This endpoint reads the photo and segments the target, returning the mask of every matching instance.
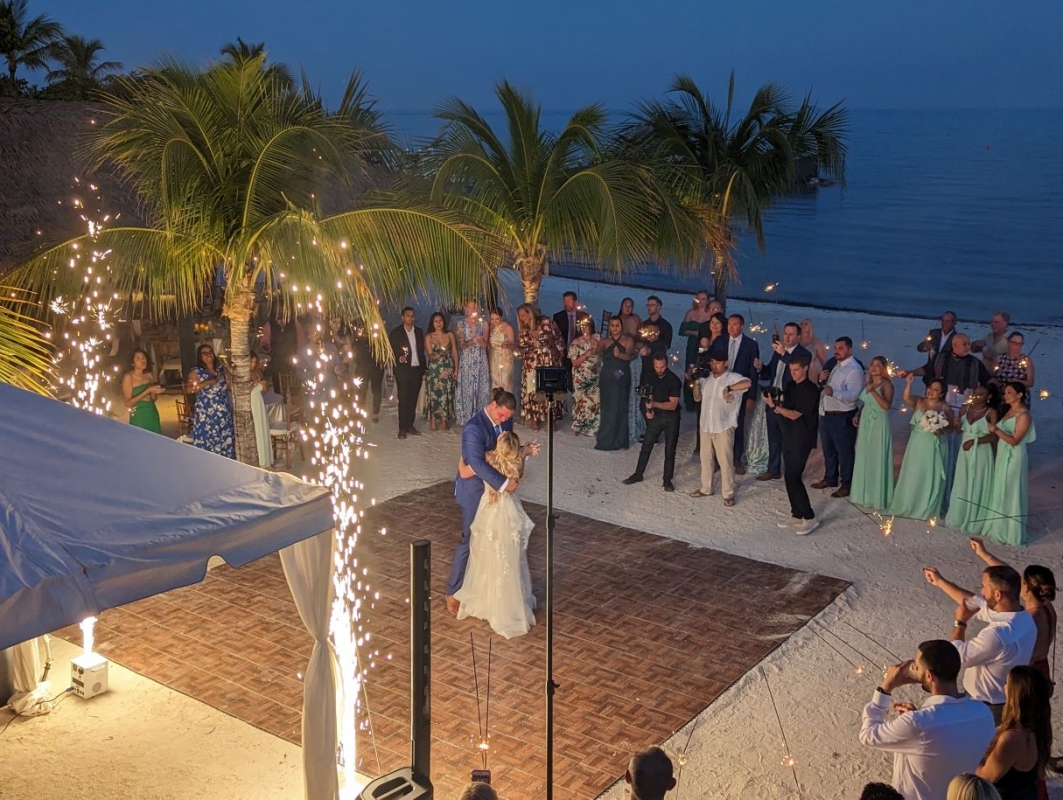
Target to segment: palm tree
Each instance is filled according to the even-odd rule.
[[[267,71],[262,56],[238,63],[219,62],[204,73],[171,62],[145,71],[136,81],[118,77],[121,93],[103,94],[104,122],[88,141],[87,154],[95,168],[109,162],[138,193],[150,224],[105,228],[90,242],[93,250],[110,251],[111,280],[117,293],[142,292],[157,313],[187,313],[195,309],[219,269],[224,279],[224,314],[230,322],[238,459],[257,464],[249,398],[250,325],[259,289],[272,290],[274,302],[291,304],[323,294],[333,313],[382,325],[378,302],[435,292],[449,299],[480,292],[496,258],[485,236],[458,222],[452,212],[403,202],[393,195],[364,194],[330,217],[321,213],[315,194],[333,181],[348,183],[350,174],[363,172],[364,161],[390,149],[390,142],[372,108],[367,111],[364,86],[354,74],[338,110],[330,114],[311,91],[289,92]],[[22,285],[40,290],[44,302],[57,292],[71,297],[80,276],[66,266],[78,247],[88,247],[85,236],[43,252],[15,273]],[[377,356],[391,357],[387,345],[377,341]]]
[[[74,100],[87,100],[91,93],[101,87],[105,78],[122,70],[123,65],[116,61],[99,62],[99,54],[106,48],[98,38],[89,40],[75,35],[66,35],[53,44],[49,50],[49,57],[57,63],[56,68],[48,72],[46,79],[50,85],[65,87]]]
[[[677,174],[696,175],[701,188],[696,203],[723,223],[726,247],[716,247],[713,274],[716,297],[725,301],[729,280],[734,274],[732,254],[737,242],[733,232],[735,224],[742,221],[755,235],[759,248],[764,248],[763,213],[775,199],[794,190],[798,164],[810,163],[844,184],[848,114],[839,102],[820,113],[807,95],[795,110],[785,90],[775,83],[764,84],[755,94],[745,115],[732,121],[735,81],[732,71],[725,106],[721,111],[688,76],[677,76],[668,91],[675,96],[665,101],[649,101],[638,104],[620,133],[630,148],[675,167]]]
[[[245,42],[238,36],[236,42],[229,42],[221,47],[219,53],[233,63],[243,63],[258,58],[267,59],[268,55],[264,42],[250,43]],[[295,82],[289,67],[282,63],[272,63],[266,68],[271,77],[279,81],[288,88],[294,88]]]
[[[15,87],[17,67],[42,68],[46,67],[50,54],[51,45],[63,34],[61,26],[44,14],[28,19],[27,0],[5,0],[0,3],[0,54],[7,60],[9,84]]]
[[[548,273],[550,259],[564,255],[593,261],[601,268],[622,272],[637,261],[658,255],[688,261],[695,259],[705,235],[700,222],[661,190],[651,169],[605,154],[607,116],[602,105],[592,105],[576,110],[560,133],[549,133],[540,126],[541,106],[504,80],[495,90],[506,119],[509,137],[505,142],[476,110],[457,98],[447,100],[436,116],[448,123],[442,135],[431,198],[471,215],[506,243],[508,261],[520,274],[526,303],[536,303],[542,278]]]
[[[0,285],[0,332],[0,381],[40,393],[46,393],[51,389],[53,380],[51,353],[51,346],[43,336],[38,323],[32,314],[36,304],[24,291],[11,286]]]

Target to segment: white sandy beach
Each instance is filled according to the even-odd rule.
[[[698,463],[692,459],[693,417],[684,414],[674,494],[663,493],[659,480],[664,448],[656,448],[645,482],[628,488],[619,482],[633,471],[638,451],[601,453],[589,438],[572,436],[565,425],[556,437],[556,507],[698,545],[849,580],[854,586],[821,614],[816,622],[871,657],[862,676],[805,627],[700,714],[675,798],[762,799],[803,797],[813,800],[855,799],[866,782],[890,780],[890,757],[861,746],[857,740],[861,708],[869,699],[888,656],[850,627],[861,629],[903,658],[923,639],[948,637],[953,608],[941,592],[925,583],[918,568],[932,564],[955,581],[974,588],[981,569],[962,534],[916,521],[896,520],[892,536],[884,537],[875,523],[848,502],[813,491],[813,504],[822,526],[805,538],[778,529],[775,523],[789,512],[782,482],[757,483],[750,474],[740,479],[736,507],[725,510],[719,497],[694,500],[685,494],[698,486]],[[51,716],[15,722],[0,739],[0,797],[45,799],[75,796],[125,798],[297,798],[302,796],[296,747],[146,679],[118,670],[112,672],[113,694],[89,702],[67,697]],[[1063,456],[1059,424],[1063,414],[1063,328],[1023,329],[1037,365],[1038,387],[1050,390],[1051,398],[1032,405],[1039,439],[1031,448],[1029,548],[989,547],[1019,568],[1036,561],[1063,573],[1063,503],[1057,490]],[[390,405],[368,435],[378,446],[365,471],[366,490],[379,501],[452,477],[458,450],[457,433],[434,433],[397,442],[394,406]],[[825,343],[844,334],[871,344],[856,354],[865,360],[879,353],[909,369],[924,362],[914,348],[935,321],[789,307],[767,303],[734,302],[730,308],[767,327],[809,315]],[[565,289],[574,289],[597,321],[627,293],[636,298],[636,311],[643,312],[646,291],[548,278],[543,285],[542,308],[555,312]],[[519,492],[537,503],[545,500],[545,469],[534,461]],[[691,297],[658,293],[664,300],[663,314],[677,329]],[[766,683],[770,683],[801,788],[796,788]],[[908,415],[893,412],[897,456],[907,438]],[[982,336],[988,321],[969,322],[961,307],[959,330]],[[684,748],[690,725],[662,745],[674,755]],[[54,676],[64,676],[71,648],[60,646]],[[805,475],[809,483],[822,475],[817,453]],[[521,302],[518,283],[506,280],[511,305]],[[919,689],[905,686],[899,698],[919,702]],[[1063,779],[1050,782],[1052,797],[1063,797]],[[733,598],[736,607],[757,603],[756,596]],[[623,787],[615,786],[603,797],[620,800]],[[535,531],[531,547],[543,547],[542,531]],[[767,352],[770,333],[759,335],[762,353]],[[0,728],[8,721],[8,712],[0,712]]]

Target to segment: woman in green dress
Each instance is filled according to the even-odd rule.
[[[122,387],[124,403],[130,411],[129,424],[155,433],[162,434],[160,418],[155,402],[157,397],[165,392],[164,388],[156,382],[150,372],[147,353],[140,348],[133,351],[131,368],[123,378]]]
[[[459,374],[458,367],[458,349],[456,339],[453,333],[447,330],[445,318],[439,311],[432,315],[429,324],[429,331],[425,339],[427,366],[425,389],[424,417],[429,421],[429,429],[434,431],[438,429],[446,431],[451,420],[455,419],[455,392]]]
[[[890,509],[891,515],[908,518],[928,520],[939,516],[945,488],[945,453],[947,445],[945,434],[955,428],[955,419],[944,400],[947,390],[943,380],[935,379],[928,384],[925,397],[912,398],[911,389],[914,376],[908,373],[902,400],[913,409],[912,432],[906,448]],[[932,431],[930,412],[937,412],[947,423],[945,427]]]
[[[1008,409],[998,424],[988,424],[989,433],[1000,439],[997,447],[992,486],[983,528],[984,535],[1007,545],[1020,546],[1027,542],[1026,525],[1028,510],[1028,464],[1027,445],[1036,441],[1036,431],[1030,412],[1024,404],[1028,390],[1021,382],[1009,382],[1004,388],[1003,397]]]
[[[858,428],[850,501],[855,504],[880,511],[888,509],[892,501],[894,492],[892,435],[890,426],[889,413],[894,397],[895,389],[887,373],[887,360],[882,356],[876,356],[870,362],[865,386],[859,397],[862,408],[853,421]]]
[[[982,534],[986,521],[994,470],[994,456],[992,444],[996,437],[989,433],[988,426],[997,422],[997,402],[996,392],[984,387],[978,387],[971,393],[969,402],[965,405],[960,418],[962,429],[960,451],[957,459],[956,472],[945,522],[949,528],[973,534]]]

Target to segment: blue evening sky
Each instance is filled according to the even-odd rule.
[[[478,106],[490,103],[493,83],[502,77],[531,88],[547,110],[568,110],[588,102],[603,101],[612,109],[624,109],[632,98],[659,94],[677,71],[691,74],[702,87],[722,97],[730,69],[735,68],[742,97],[763,80],[779,80],[798,95],[809,89],[822,105],[843,98],[850,108],[1014,108],[1063,106],[1063,5],[1051,0],[943,2],[939,0],[746,0],[732,4],[702,0],[616,0],[446,1],[410,0],[302,0],[106,0],[30,0],[31,14],[46,12],[72,32],[104,40],[106,56],[130,67],[149,63],[165,52],[193,63],[206,63],[223,43],[237,39],[265,42],[272,58],[304,69],[334,100],[352,67],[361,67],[386,111],[424,111],[455,94]]]

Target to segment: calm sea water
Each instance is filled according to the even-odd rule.
[[[741,284],[733,288],[733,296],[932,317],[949,306],[965,319],[986,320],[998,307],[1009,311],[1015,323],[1063,324],[1063,149],[1057,144],[1063,109],[1044,110],[855,110],[851,112],[850,153],[846,188],[826,187],[780,201],[766,216],[767,247],[760,253],[752,237],[743,236],[738,255]],[[651,269],[625,278],[625,284],[690,291],[712,282],[701,278],[680,278]],[[429,135],[437,127],[428,115],[407,113],[389,117],[401,133],[411,137]],[[593,276],[577,268],[557,264],[552,273],[584,278]],[[552,130],[561,126],[568,114],[543,114],[543,124]],[[501,117],[484,114],[493,125],[501,126]],[[770,296],[763,289],[771,282],[779,285]]]

